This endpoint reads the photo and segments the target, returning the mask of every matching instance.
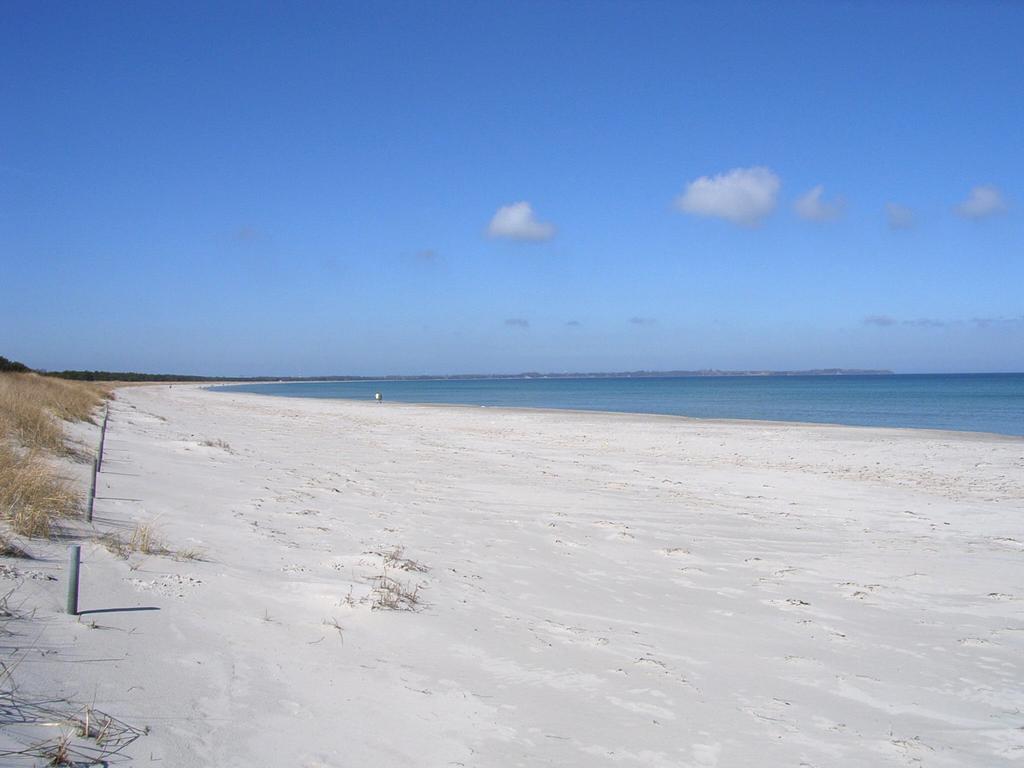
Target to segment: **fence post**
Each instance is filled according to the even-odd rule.
[[[67,604],[66,609],[68,614],[73,615],[78,615],[78,609],[79,576],[80,562],[80,545],[76,544],[69,547],[68,581]]]
[[[102,465],[105,442],[105,437],[109,415],[109,404],[106,408],[104,418],[101,429],[101,434],[99,446],[97,465],[97,472],[102,471]]]
[[[86,514],[86,522],[92,522],[97,479],[98,465],[98,460],[94,458],[92,468],[93,469]]]

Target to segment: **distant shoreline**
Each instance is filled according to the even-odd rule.
[[[271,381],[232,383],[208,382],[208,388],[226,393],[241,392],[287,398],[373,400],[379,392],[388,403],[628,413],[722,419],[981,432],[1017,436],[1024,435],[1024,415],[1019,398],[1024,389],[1024,375],[972,375],[811,376],[657,377],[491,377],[484,379],[380,379],[349,381]]]
[[[38,374],[68,379],[96,381],[209,382],[346,382],[369,381],[415,381],[549,379],[677,378],[705,377],[887,376],[897,375],[894,371],[886,369],[856,369],[831,368],[825,369],[791,370],[739,370],[735,371],[711,369],[693,370],[601,372],[533,372],[486,374],[481,373],[360,376],[350,375],[306,376],[241,376],[237,377],[176,374],[75,370],[54,371],[36,370]]]
[[[642,411],[609,410],[523,405],[480,405],[471,403],[388,400],[387,405],[391,408],[467,410],[477,412],[482,409],[493,413],[518,414],[529,414],[608,418],[631,422],[674,420],[699,425],[736,426],[784,428],[830,429],[918,434],[928,432],[954,439],[972,439],[1009,441],[1024,441],[1024,435],[978,430],[957,429],[945,427],[924,427],[846,423],[838,421],[822,422],[759,418],[715,416],[695,416],[683,414]],[[238,391],[230,387],[221,389],[219,385],[203,387],[198,387],[210,392],[257,398],[290,398],[285,395],[256,392],[246,390]],[[325,397],[307,398],[295,397],[299,401],[338,402],[371,406],[377,405],[365,398],[349,397]]]

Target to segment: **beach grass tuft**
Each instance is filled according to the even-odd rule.
[[[169,554],[170,552],[164,545],[159,535],[155,522],[137,523],[127,544],[131,551],[154,555]]]
[[[154,521],[145,523],[138,523],[127,540],[114,533],[106,533],[97,540],[116,557],[127,560],[134,553],[153,555],[173,556],[176,560],[199,561],[205,561],[206,557],[204,550],[195,548],[172,550],[166,547]]]
[[[80,494],[74,490],[69,481],[58,474],[39,453],[20,450],[8,444],[0,442],[0,518],[7,522],[17,534],[29,537],[49,537],[58,518],[76,515],[79,511],[81,504]]]
[[[204,550],[197,548],[186,548],[174,552],[174,557],[179,560],[196,561],[202,562],[206,560],[206,554]]]

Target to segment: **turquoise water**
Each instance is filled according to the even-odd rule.
[[[370,399],[379,391],[387,401],[418,403],[569,409],[662,414],[709,418],[750,419],[874,426],[949,429],[1024,436],[1024,374],[958,374],[944,375],[704,377],[444,380],[274,383],[219,386],[216,390],[296,397]]]

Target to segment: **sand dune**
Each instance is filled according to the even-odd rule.
[[[83,547],[82,609],[155,608],[86,614],[79,621],[63,614],[64,545],[35,548],[50,559],[16,563],[24,605],[36,607],[35,645],[17,671],[23,689],[85,702],[150,731],[126,750],[139,763],[173,766],[905,766],[1020,765],[1024,750],[1024,440],[956,433],[757,423],[704,422],[662,417],[280,399],[165,386],[122,390],[113,408],[96,509],[96,532],[129,535],[137,521],[154,522],[165,547],[203,559],[134,553],[124,560],[94,540]]]

